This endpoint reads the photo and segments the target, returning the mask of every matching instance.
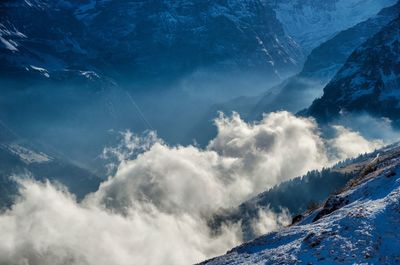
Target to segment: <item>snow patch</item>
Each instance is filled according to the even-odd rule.
[[[3,45],[4,48],[11,51],[18,51],[16,43],[12,41],[4,39],[4,38],[0,36],[0,41]]]
[[[2,144],[2,147],[6,149],[15,155],[17,155],[23,162],[27,164],[38,163],[42,163],[51,161],[53,158],[41,152],[36,152],[30,149],[29,149],[17,144],[7,144],[9,145]]]
[[[37,71],[47,78],[51,77],[50,76],[47,70],[43,68],[31,65],[30,64],[30,68],[33,70]]]

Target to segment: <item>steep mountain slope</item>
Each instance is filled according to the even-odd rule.
[[[80,41],[84,34],[82,26],[74,17],[71,13],[74,7],[68,4],[71,1],[31,1],[22,1],[24,0],[12,1],[7,0],[0,3],[0,10],[1,14],[0,21],[0,57],[2,60],[0,67],[3,76],[7,76],[15,74],[20,77],[21,72],[26,72],[35,74],[46,78],[50,77],[49,72],[54,71],[65,71],[69,69],[74,69],[78,65],[84,69],[87,68],[82,60],[88,54],[82,47]]]
[[[383,116],[395,120],[400,118],[399,104],[400,62],[400,17],[398,17],[353,52],[345,64],[331,81],[324,89],[324,95],[319,99],[315,100],[311,106],[305,113],[313,116],[322,121],[330,120],[346,112],[367,112],[374,115]]]
[[[186,1],[182,3],[166,0],[142,1],[98,1],[92,0],[80,1],[76,0],[62,1],[3,1],[0,5],[2,16],[0,22],[2,47],[0,56],[3,60],[0,68],[11,71],[22,70],[37,72],[46,77],[51,76],[51,71],[80,70],[82,75],[86,71],[91,70],[120,80],[165,77],[173,78],[203,67],[216,67],[220,70],[239,70],[256,71],[276,80],[298,70],[303,60],[299,47],[284,31],[273,10],[264,2],[257,0],[235,1]]]
[[[262,113],[273,111],[279,109],[285,109],[294,112],[296,112],[310,105],[315,97],[320,97],[324,86],[329,82],[343,65],[354,50],[364,42],[378,32],[385,26],[400,15],[400,1],[394,5],[383,9],[375,16],[337,34],[337,35],[313,49],[304,64],[302,71],[298,74],[286,80],[266,93],[262,98],[250,112],[250,118],[255,119],[261,117]]]
[[[253,96],[244,96],[212,106],[199,123],[193,129],[189,134],[188,138],[195,138],[200,144],[206,144],[215,131],[210,121],[215,117],[218,111],[229,113],[233,111],[239,112],[241,116],[249,120],[257,120],[261,118],[262,114],[283,109],[293,112],[297,112],[309,106],[315,98],[322,96],[324,86],[325,86],[343,65],[352,52],[367,39],[371,37],[394,19],[400,14],[400,1],[394,5],[383,9],[376,15],[350,28],[340,32],[332,38],[323,43],[311,51],[305,62],[302,71],[294,76],[287,79],[278,85],[271,88],[259,95]]]
[[[327,82],[331,79],[342,66],[353,51],[364,42],[378,32],[385,26],[400,15],[400,0],[396,4],[382,9],[378,14],[352,27],[342,31],[337,34],[332,38],[324,42],[314,49],[308,57],[301,72],[300,77],[318,79]]]
[[[383,0],[379,1],[375,0],[331,0],[327,1],[305,0],[269,0],[277,14],[277,18],[282,22],[286,31],[297,41],[307,54],[314,48],[323,42],[333,37],[336,33],[351,27],[365,20],[379,12],[383,8],[394,4],[397,0]]]
[[[363,169],[359,175],[351,180],[341,192],[328,198],[322,206],[301,216],[290,226],[268,234],[233,249],[223,256],[212,259],[203,263],[219,265],[224,264],[350,264],[357,263],[380,264],[396,264],[400,262],[400,257],[398,250],[400,243],[399,215],[400,203],[400,147],[396,145],[380,151],[380,155],[375,158],[363,163]]]

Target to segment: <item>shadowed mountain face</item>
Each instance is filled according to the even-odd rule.
[[[374,115],[387,117],[393,120],[397,120],[400,118],[399,103],[400,96],[399,92],[400,76],[400,18],[398,17],[353,52],[345,64],[331,81],[324,89],[324,95],[319,99],[315,100],[311,106],[305,113],[313,116],[322,121],[327,121],[339,116],[341,113],[352,112],[367,112]]]
[[[262,113],[282,109],[286,109],[290,111],[296,112],[310,105],[315,97],[321,96],[323,88],[335,75],[345,62],[350,55],[356,48],[383,28],[400,14],[400,1],[397,4],[383,9],[375,16],[339,33],[332,38],[313,49],[309,56],[308,56],[300,73],[286,80],[274,88],[268,94],[267,92],[251,111],[251,118],[256,119],[260,118]]]
[[[229,101],[214,106],[206,113],[201,121],[197,124],[189,135],[197,139],[199,143],[205,145],[210,138],[217,133],[210,122],[215,116],[218,111],[229,113],[233,111],[239,112],[242,116],[249,120],[258,120],[262,118],[263,113],[285,109],[292,112],[297,112],[311,105],[315,98],[322,96],[324,86],[329,82],[343,65],[352,52],[361,44],[378,32],[400,14],[400,1],[397,4],[383,9],[376,15],[350,28],[340,32],[332,38],[324,42],[313,50],[307,57],[302,70],[297,74],[285,80],[278,85],[273,87],[260,95],[249,97],[239,97]]]
[[[313,50],[305,62],[300,76],[323,80],[327,83],[336,73],[346,61],[350,54],[360,45],[379,31],[390,22],[400,15],[400,2],[398,2],[394,5],[383,9],[376,15],[348,29],[342,31],[330,39],[324,42]]]
[[[299,47],[284,31],[273,10],[263,1],[254,0],[238,1],[188,1],[178,3],[166,0],[138,1],[24,1],[3,1],[0,5],[2,16],[0,22],[2,70],[12,71],[29,71],[46,76],[52,76],[51,71],[79,70],[81,75],[94,74],[88,70],[122,81],[161,78],[173,79],[203,67],[214,67],[219,70],[240,70],[261,73],[274,81],[298,70],[302,63],[303,58]]]

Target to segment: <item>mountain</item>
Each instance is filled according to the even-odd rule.
[[[288,78],[279,84],[269,89],[265,85],[263,94],[251,96],[244,96],[240,97],[214,105],[206,112],[201,120],[188,134],[188,138],[195,139],[199,143],[205,145],[210,138],[216,133],[215,129],[212,125],[211,121],[216,115],[220,111],[227,113],[234,111],[239,112],[244,119],[251,120],[259,120],[262,116],[262,114],[283,109],[293,112],[297,112],[311,105],[315,98],[322,96],[324,86],[329,82],[343,65],[352,52],[366,40],[378,32],[400,14],[400,1],[394,5],[384,8],[376,15],[350,28],[337,33],[334,37],[324,42],[310,52],[306,60],[301,71],[297,74]]]
[[[310,105],[313,99],[322,95],[322,91],[324,87],[335,75],[343,65],[354,50],[368,39],[378,32],[400,14],[400,1],[394,5],[383,9],[376,15],[350,28],[340,32],[330,39],[324,42],[314,49],[309,54],[300,73],[287,79],[277,86],[269,90],[255,106],[250,112],[251,119],[258,119],[265,112],[274,111],[278,109],[285,109],[294,112],[296,112]]]
[[[227,264],[352,264],[356,263],[377,264],[397,264],[400,260],[398,249],[400,245],[399,213],[400,205],[400,148],[397,144],[379,151],[379,155],[361,163],[354,164],[355,167],[362,167],[361,171],[356,177],[352,178],[342,190],[329,196],[323,204],[294,219],[291,225],[270,233],[230,250],[225,255],[206,261],[200,264],[218,265]]]
[[[354,25],[374,15],[382,8],[394,3],[394,0],[370,0],[366,3],[360,0],[333,0],[324,2],[305,0],[278,1],[278,0],[193,1],[187,0],[179,2],[168,0],[134,1],[72,0],[53,1],[45,0],[5,0],[0,3],[0,57],[2,61],[0,68],[6,76],[15,73],[27,72],[47,78],[56,78],[60,74],[72,74],[89,77],[104,76],[111,77],[122,82],[127,82],[158,79],[174,79],[197,70],[208,69],[212,72],[217,71],[255,72],[263,75],[272,82],[282,79],[298,71],[304,61],[303,51],[309,51],[338,32]]]
[[[2,71],[2,76],[9,76],[9,75],[21,77],[21,73],[29,73],[46,78],[50,77],[50,72],[64,71],[73,70],[84,65],[82,58],[87,56],[87,52],[81,47],[79,42],[83,35],[82,26],[71,13],[73,7],[69,5],[70,1],[57,1],[35,0],[24,1],[20,0],[14,1],[5,0],[0,3],[0,10],[1,14],[0,21],[0,56],[2,60],[0,67]]]
[[[344,65],[324,89],[324,93],[322,97],[315,100],[305,114],[314,116],[321,121],[327,121],[338,117],[342,114],[348,112],[365,112],[382,117],[386,117],[395,121],[400,118],[399,103],[400,95],[399,91],[400,75],[400,18],[399,16],[379,32],[369,39],[353,52]]]
[[[0,8],[2,15],[0,19],[1,69],[8,72],[27,71],[39,74],[46,78],[51,77],[53,72],[77,71],[82,75],[97,75],[113,77],[121,82],[129,80],[178,77],[200,68],[209,68],[222,71],[240,70],[261,73],[272,80],[278,80],[298,70],[303,60],[299,46],[284,31],[273,10],[264,1],[258,0],[224,1],[186,1],[178,3],[168,0],[134,1],[98,1],[94,0],[36,1],[11,1],[7,0],[0,3]]]
[[[359,46],[382,29],[385,26],[400,15],[400,1],[391,6],[384,8],[375,15],[370,18],[336,34],[334,37],[324,42],[314,49],[307,58],[300,75],[300,77],[310,78],[323,80],[327,82],[331,79],[346,61],[352,52]]]
[[[377,13],[383,8],[394,4],[397,0],[331,0],[327,1],[307,0],[270,0],[269,2],[276,12],[278,20],[283,24],[286,32],[296,40],[307,54],[314,48],[323,42],[333,37],[339,32],[351,27],[371,17]]]

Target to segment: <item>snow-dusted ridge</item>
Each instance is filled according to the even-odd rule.
[[[210,265],[235,264],[400,264],[400,254],[398,250],[400,246],[400,145],[396,144],[380,151],[378,156],[363,162],[350,165],[346,167],[362,167],[361,173],[355,178],[351,180],[343,190],[337,194],[331,195],[322,206],[296,218],[300,221],[278,231],[270,233],[230,250],[227,254],[201,263]]]

